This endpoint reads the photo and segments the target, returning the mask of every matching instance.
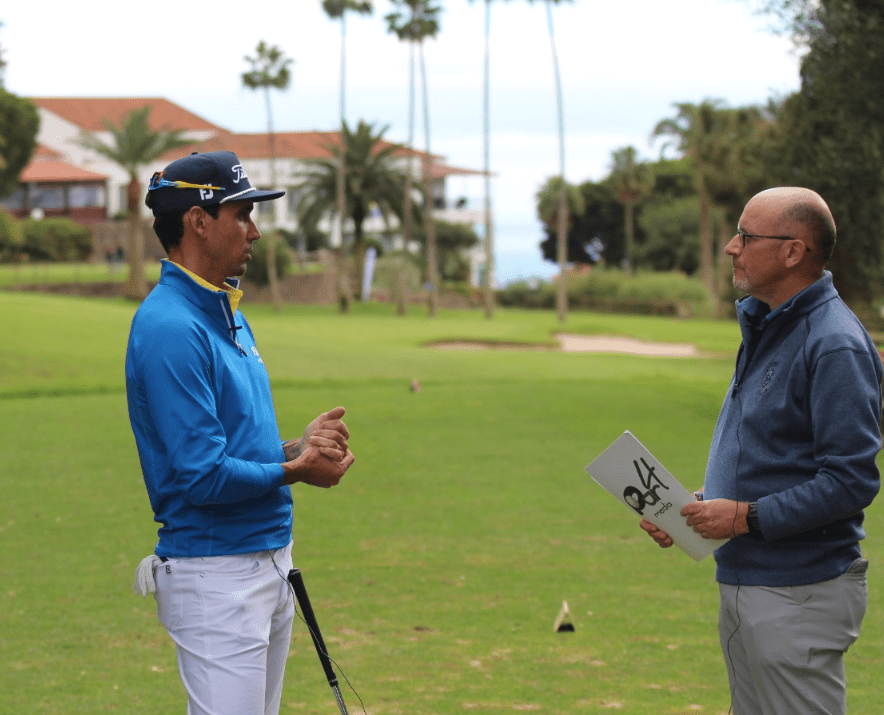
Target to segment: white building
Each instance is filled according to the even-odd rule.
[[[161,98],[100,98],[39,97],[30,99],[36,104],[40,117],[38,140],[41,156],[50,155],[60,163],[79,168],[91,176],[106,177],[104,198],[107,217],[126,211],[126,192],[130,177],[121,167],[79,143],[83,133],[89,133],[111,146],[114,142],[105,122],[119,126],[131,111],[150,105],[150,124],[153,129],[178,130],[195,145],[177,150],[146,172],[141,182],[146,186],[149,175],[173,159],[192,151],[230,150],[237,154],[255,187],[271,188],[270,143],[268,134],[237,134],[213,123],[168,100]],[[274,134],[276,187],[288,191],[285,200],[259,204],[259,220],[264,224],[295,231],[298,227],[295,206],[298,185],[302,180],[306,161],[331,156],[330,148],[338,142],[339,132],[279,132]],[[449,198],[447,180],[457,177],[480,177],[480,171],[448,166],[442,156],[430,155],[430,165],[435,218],[453,223],[468,224],[482,230],[485,215],[477,199],[462,195]],[[373,216],[363,225],[367,235],[381,235],[396,231],[397,225],[386,226],[380,216]],[[471,274],[476,280],[484,268],[484,252],[479,245],[470,254]],[[410,162],[416,183],[421,181],[424,153],[414,151]],[[20,191],[25,201],[18,213],[27,213],[28,186],[23,185]],[[400,155],[404,170],[409,154],[403,150]],[[55,207],[57,213],[67,210],[67,205]],[[16,209],[4,198],[6,208]],[[350,233],[345,221],[344,234]],[[49,167],[44,165],[43,177]],[[36,155],[33,164],[41,159]]]

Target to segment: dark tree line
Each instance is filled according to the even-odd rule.
[[[691,172],[685,160],[662,160],[648,165],[654,178],[646,194],[638,201],[632,263],[640,268],[660,271],[677,270],[692,274],[698,269],[697,218],[697,204]],[[614,180],[609,177],[599,182],[587,181],[573,188],[582,197],[583,211],[572,214],[568,235],[568,262],[580,264],[603,263],[608,266],[627,267],[627,244],[625,210]],[[548,224],[544,223],[545,238],[540,245],[544,260],[555,261],[555,233]]]
[[[778,183],[799,184],[817,190],[829,203],[838,224],[839,242],[830,264],[839,292],[848,299],[867,301],[880,296],[884,273],[881,230],[884,225],[884,2],[880,0],[822,0],[819,5],[803,0],[781,0],[771,3],[769,9],[785,20],[787,29],[807,50],[801,65],[801,90],[784,100],[778,114],[780,140],[768,159],[769,176]]]
[[[756,192],[775,185],[801,185],[818,191],[830,205],[838,225],[838,245],[830,264],[840,294],[850,302],[867,302],[884,296],[884,249],[880,235],[884,220],[884,0],[770,0],[765,7],[803,51],[800,91],[766,106],[728,108],[715,99],[696,104],[676,104],[677,115],[659,122],[654,135],[666,138],[681,159],[645,162],[654,177],[646,189],[635,196],[634,248],[630,263],[643,269],[697,272],[715,299],[727,294],[729,262],[720,259],[724,242],[732,236],[743,205]],[[599,182],[587,182],[576,187],[583,198],[583,212],[573,217],[569,227],[568,260],[573,263],[594,263],[601,259],[607,266],[627,266],[626,210],[615,160],[610,176]],[[554,242],[548,228],[540,247],[545,259],[554,261]],[[594,238],[605,244],[601,255],[587,249]]]

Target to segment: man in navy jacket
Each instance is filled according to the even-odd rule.
[[[295,605],[286,578],[292,566],[292,484],[299,482],[327,488],[337,484],[353,462],[341,406],[322,414],[309,424],[301,438],[285,441],[280,438],[267,372],[248,323],[237,307],[242,296],[236,277],[243,275],[259,232],[251,216],[254,202],[276,199],[285,192],[254,189],[235,153],[213,152],[180,158],[152,177],[146,202],[155,215],[154,228],[170,259],[163,263],[160,281],[135,314],[130,332],[125,369],[130,419],[155,520],[160,524],[155,554],[143,560],[136,574],[136,591],[155,594],[160,620],[175,643],[190,715],[269,715],[278,713]]]
[[[707,539],[731,538],[715,552],[720,596],[719,633],[728,671],[734,715],[784,715],[846,712],[845,652],[858,637],[867,604],[867,561],[861,557],[864,511],[879,491],[880,479],[875,460],[881,445],[880,423],[882,363],[868,333],[839,297],[825,266],[834,248],[836,233],[833,217],[821,196],[807,189],[787,187],[763,191],[746,204],[736,234],[724,250],[732,258],[734,286],[749,295],[736,303],[743,340],[737,356],[736,369],[713,434],[703,489],[698,500],[681,510],[689,525]],[[672,546],[672,538],[643,519],[641,526],[663,547]]]

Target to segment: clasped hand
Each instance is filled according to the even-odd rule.
[[[338,484],[355,459],[348,446],[349,432],[342,418],[346,410],[342,407],[337,407],[327,412],[321,414],[306,427],[302,438],[285,443],[284,450],[287,462],[282,463],[285,474],[285,482],[289,484],[302,482],[327,489]]]

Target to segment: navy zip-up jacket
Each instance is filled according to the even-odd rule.
[[[743,338],[734,375],[715,428],[704,483],[704,498],[757,502],[761,536],[741,534],[715,551],[717,581],[734,585],[789,586],[819,582],[840,576],[861,553],[858,542],[865,537],[863,509],[873,501],[881,483],[875,460],[881,445],[880,423],[882,363],[872,340],[834,288],[830,272],[771,312],[767,305],[749,296],[736,303]]]
[[[266,370],[249,326],[241,312],[232,310],[227,293],[202,286],[175,264],[164,260],[160,281],[134,315],[129,338],[125,368],[129,415],[155,520],[162,524],[155,552],[160,557],[189,557],[228,555],[280,548],[290,543],[292,531],[292,499],[281,464],[285,460]]]

